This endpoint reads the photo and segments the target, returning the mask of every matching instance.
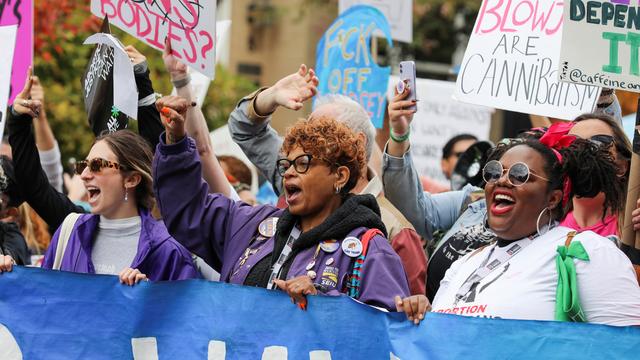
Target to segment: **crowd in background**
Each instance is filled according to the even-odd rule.
[[[387,106],[391,140],[381,149],[368,114],[358,103],[343,95],[317,96],[318,77],[305,65],[273,84],[241,98],[227,121],[232,137],[278,198],[277,203],[258,203],[251,169],[235,156],[214,156],[215,140],[210,138],[204,115],[195,102],[187,68],[172,55],[169,43],[163,55],[166,73],[178,91],[176,96],[165,96],[150,104],[143,100],[154,93],[145,56],[129,45],[126,50],[133,64],[140,99],[138,131],[99,132],[88,154],[78,154],[72,169],[64,169],[55,137],[47,122],[45,93],[38,78],[29,72],[25,86],[7,111],[7,139],[3,141],[0,180],[1,197],[0,273],[20,264],[81,273],[117,275],[122,283],[132,286],[141,281],[168,281],[198,278],[284,291],[304,309],[307,296],[349,296],[376,307],[405,312],[409,320],[419,323],[426,311],[495,318],[577,321],[617,325],[640,325],[640,303],[639,250],[621,242],[632,152],[630,142],[622,130],[615,93],[604,92],[599,111],[565,122],[545,121],[491,147],[482,166],[482,181],[453,191],[417,174],[411,155],[411,121],[430,121],[414,118],[416,101],[406,100],[410,89],[395,94]],[[442,150],[442,172],[451,179],[457,160],[479,139],[461,133],[448,141]],[[315,109],[290,127],[283,138],[270,126],[272,114],[280,107],[299,111],[315,97]],[[640,230],[640,209],[632,214],[635,231]]]

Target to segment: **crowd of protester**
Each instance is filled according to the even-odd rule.
[[[280,199],[276,204],[258,204],[250,168],[236,157],[214,155],[215,140],[210,138],[204,115],[196,104],[187,67],[172,55],[170,42],[161,57],[178,95],[147,101],[154,93],[145,56],[129,45],[126,50],[131,59],[139,95],[138,131],[97,132],[91,151],[74,164],[74,174],[63,173],[59,147],[47,122],[44,91],[37,77],[27,73],[26,85],[8,110],[7,134],[0,163],[0,273],[20,264],[57,270],[118,276],[121,283],[132,286],[141,281],[167,281],[201,278],[285,292],[304,310],[308,296],[348,296],[375,307],[406,313],[407,319],[418,324],[428,311],[493,318],[589,322],[619,326],[640,325],[639,249],[621,243],[632,154],[631,145],[611,108],[620,107],[611,91],[604,92],[601,111],[566,122],[547,122],[500,141],[490,151],[482,169],[483,187],[468,185],[454,192],[418,175],[411,156],[411,121],[430,121],[414,118],[416,102],[407,100],[408,84],[388,102],[389,140],[382,149],[376,143],[376,132],[365,109],[348,97],[340,95],[317,96],[318,78],[313,70],[302,64],[297,71],[240,99],[227,122],[233,139]],[[442,173],[449,179],[460,156],[479,139],[462,133],[448,141],[442,150]],[[314,110],[292,125],[283,138],[271,127],[271,118],[278,107],[299,111],[314,98]],[[640,232],[640,208],[632,213],[632,227]]]

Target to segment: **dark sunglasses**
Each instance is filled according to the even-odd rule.
[[[597,146],[604,146],[608,147],[614,145],[616,149],[620,154],[626,158],[630,159],[632,154],[626,149],[618,144],[613,136],[604,134],[600,134],[590,137],[589,140]]]
[[[495,183],[501,178],[505,171],[507,171],[508,175],[507,179],[510,184],[514,186],[523,186],[528,180],[531,175],[546,181],[549,182],[549,179],[533,173],[525,163],[519,162],[515,163],[509,169],[504,169],[503,165],[498,160],[491,160],[483,167],[483,178],[486,183]]]
[[[304,154],[299,156],[292,160],[285,158],[278,159],[276,163],[277,169],[279,174],[284,177],[287,170],[292,166],[293,166],[296,172],[300,174],[306,173],[311,165],[312,155]]]
[[[100,172],[104,168],[111,168],[120,169],[122,168],[120,164],[100,158],[94,158],[92,159],[79,161],[75,163],[75,174],[81,175],[85,169],[85,168],[89,167],[89,169],[92,173],[96,173]]]

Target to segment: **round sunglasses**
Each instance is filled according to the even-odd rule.
[[[508,174],[507,179],[510,184],[514,186],[522,186],[529,180],[530,176],[534,176],[548,182],[551,180],[533,173],[525,163],[521,162],[514,163],[510,168],[506,169],[503,166],[498,160],[491,160],[483,167],[483,178],[486,183],[496,183],[503,175],[506,171]]]

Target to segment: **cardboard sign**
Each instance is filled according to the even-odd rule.
[[[303,311],[293,304],[285,292],[199,280],[167,282],[142,282],[132,287],[120,284],[116,276],[80,274],[31,268],[14,267],[12,272],[0,274],[0,359],[149,359],[217,359],[467,359],[472,354],[474,359],[563,359],[580,349],[580,359],[629,359],[640,352],[640,329],[553,321],[529,321],[477,318],[430,312],[419,326],[409,322],[404,314],[383,312],[351,300],[345,296],[308,296],[307,310]],[[467,306],[455,309],[462,312]]]
[[[411,151],[414,165],[419,175],[426,176],[445,185],[449,184],[441,169],[442,149],[448,140],[457,135],[464,133],[474,135],[480,140],[488,140],[492,114],[495,109],[482,106],[463,103],[452,98],[457,85],[453,82],[423,79],[416,79],[416,93],[419,100],[418,109],[411,124]],[[400,79],[396,76],[391,76],[389,83],[389,96],[393,96],[395,85]]]
[[[16,37],[19,30],[17,25],[11,25],[7,26],[0,26],[0,64],[5,64],[0,67],[0,142],[3,136],[6,123],[7,114],[6,113],[10,86],[12,79],[11,73],[12,67],[12,61],[14,57],[14,50],[16,46]],[[22,77],[26,79],[26,71]]]
[[[629,0],[605,1],[568,0],[564,2],[564,27],[560,62],[561,66],[559,74],[560,80],[574,83],[592,85],[629,91],[640,92],[640,63],[638,54],[640,47],[640,7],[636,0],[631,5]]]
[[[559,57],[562,37],[563,7],[563,0],[483,0],[457,79],[456,98],[465,102],[514,111],[570,120],[583,113],[592,112],[596,105],[600,90],[596,87],[565,83],[558,80]],[[583,38],[581,44],[588,47]]]
[[[112,24],[161,51],[164,49],[164,39],[168,37],[172,43],[173,55],[195,70],[213,80],[215,76],[215,61],[216,1],[212,0],[91,0],[91,10],[93,14],[101,18],[107,16]]]
[[[359,5],[350,8],[338,17],[325,33],[318,44],[316,52],[316,72],[319,79],[318,94],[342,94],[350,97],[362,105],[369,115],[375,127],[381,129],[386,105],[386,91],[391,68],[378,66],[371,55],[370,44],[372,33],[381,32],[386,38],[391,48],[392,42],[388,22],[380,11],[372,7],[364,5]]]
[[[33,0],[23,0],[7,1],[0,1],[0,26],[13,25],[18,25],[17,39],[15,42],[15,49],[13,59],[7,60],[14,65],[8,67],[12,70],[10,94],[8,103],[12,104],[15,97],[24,87],[28,67],[33,64]],[[2,64],[10,64],[7,62],[2,62]],[[37,68],[35,73],[37,76]]]
[[[413,41],[413,0],[339,0],[339,13],[342,13],[354,5],[369,5],[374,7],[381,11],[385,16],[391,27],[391,35],[394,40],[410,43]]]

